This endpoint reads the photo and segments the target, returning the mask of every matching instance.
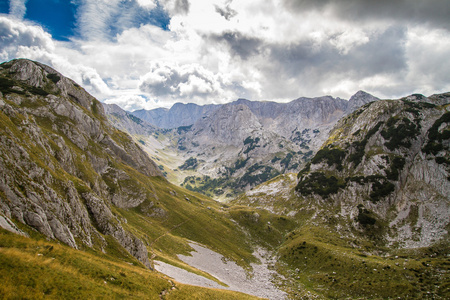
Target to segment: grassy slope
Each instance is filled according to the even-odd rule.
[[[336,228],[343,227],[345,220],[335,217],[340,208],[303,200],[291,193],[290,198],[259,194],[253,197],[242,196],[233,203],[243,205],[234,209],[232,216],[262,244],[272,245],[279,258],[276,269],[288,279],[279,281],[294,299],[301,298],[341,298],[364,299],[411,298],[450,299],[450,254],[448,238],[441,244],[428,248],[409,250],[394,250],[381,247],[374,243],[375,233],[367,231],[336,231]],[[287,206],[298,212],[293,218],[282,214]],[[271,206],[273,211],[280,214],[270,213],[261,209],[261,203]],[[262,185],[262,190],[268,189],[263,186],[271,183],[268,182]],[[255,214],[261,216],[256,222]],[[281,176],[271,181],[282,180]],[[279,200],[284,205],[278,205]]]
[[[85,152],[72,143],[59,128],[68,124],[76,126],[73,120],[57,116],[55,120],[45,117],[27,115],[19,113],[9,116],[0,111],[0,130],[29,154],[30,160],[51,175],[53,179],[51,187],[60,195],[61,199],[65,199],[65,183],[72,181],[80,195],[87,192],[93,192],[91,188],[101,181],[105,182],[109,193],[114,194],[119,191],[136,191],[145,196],[145,201],[134,209],[121,209],[111,206],[113,213],[121,220],[125,228],[146,242],[150,255],[201,274],[205,274],[184,264],[177,259],[176,254],[190,253],[189,240],[199,242],[246,267],[256,259],[252,256],[252,248],[245,234],[230,220],[228,212],[218,203],[208,198],[172,185],[164,179],[156,177],[150,178],[137,171],[116,157],[112,157],[96,142],[89,140],[87,151],[100,158],[107,160],[110,167],[119,171],[122,176],[117,180],[117,173],[98,174],[83,155]],[[35,241],[2,233],[1,243],[11,240],[2,246],[3,260],[7,262],[7,257],[11,257],[10,265],[5,264],[2,268],[3,277],[13,276],[17,275],[17,280],[4,280],[2,288],[11,288],[18,279],[27,277],[31,283],[23,282],[23,298],[29,297],[28,292],[36,297],[45,287],[38,284],[41,270],[51,279],[54,271],[49,263],[42,264],[36,257],[38,252],[28,253],[26,249],[39,246],[31,246]],[[68,173],[47,149],[36,144],[26,131],[18,130],[23,121],[36,122],[43,134],[40,138],[56,152],[61,150],[51,137],[57,135],[62,136],[73,157],[77,177]],[[94,263],[99,269],[103,269],[118,257],[126,258],[139,265],[112,237],[104,236],[108,243],[107,256]],[[58,295],[66,295],[68,299],[75,288],[77,280],[83,283],[87,278],[69,280],[71,276],[85,275],[58,267],[54,264],[58,271],[55,277],[66,278],[61,281],[53,280],[60,291]],[[109,127],[103,118],[98,118],[102,125],[117,143],[126,149],[132,140],[123,133]],[[22,93],[21,107],[37,109],[47,105],[42,97],[31,97],[27,94]],[[78,257],[82,253],[62,246],[61,253],[67,253],[67,257]],[[14,169],[12,176],[23,179],[24,184],[29,184],[26,173]],[[83,264],[87,267],[98,253],[93,253]],[[79,106],[89,117],[96,118],[95,110],[91,112]],[[19,106],[8,100],[4,99],[7,104],[20,110]],[[93,283],[92,288],[102,295],[101,290]],[[100,249],[95,241],[94,249]],[[65,293],[64,281],[68,284]],[[49,160],[54,168],[48,167]],[[71,99],[65,99],[76,105]],[[13,274],[14,269],[21,270]],[[8,199],[2,194],[2,199]],[[29,265],[28,271],[24,266]],[[36,289],[32,287],[37,284]],[[110,298],[106,293],[105,297]]]
[[[186,295],[193,295],[193,299],[258,299],[247,295],[234,292],[208,289],[190,286],[173,282],[165,276],[141,267],[138,262],[128,255],[118,255],[119,249],[111,254],[105,254],[87,249],[83,251],[76,250],[52,241],[47,241],[37,234],[29,231],[34,238],[26,238],[0,229],[0,294],[3,299],[126,299],[161,299],[160,294],[165,293],[165,299],[186,299]]]

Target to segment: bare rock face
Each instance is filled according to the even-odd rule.
[[[112,205],[124,208],[135,207],[147,199],[150,195],[136,178],[137,174],[144,176],[163,176],[156,165],[134,142],[130,137],[109,125],[102,105],[74,82],[47,66],[28,60],[15,60],[0,65],[0,77],[2,84],[0,107],[0,213],[8,219],[12,218],[26,224],[52,239],[57,239],[74,248],[79,248],[81,244],[91,247],[105,249],[107,243],[103,236],[110,235],[131,254],[148,267],[150,267],[145,246],[142,241],[123,228],[121,222],[111,211]]]
[[[447,236],[450,219],[450,111],[448,94],[430,96],[438,101],[417,95],[413,95],[399,100],[387,100],[372,102],[341,119],[334,127],[328,139],[312,160],[310,164],[299,173],[299,179],[296,189],[299,197],[306,199],[315,199],[321,203],[341,206],[341,217],[353,219],[353,227],[370,235],[376,232],[380,241],[386,244],[408,248],[427,247]]]
[[[245,138],[255,131],[262,130],[262,127],[255,115],[250,110],[246,105],[225,105],[210,115],[204,117],[195,123],[186,138],[190,141],[202,143],[220,143],[228,145],[238,146],[241,145]]]

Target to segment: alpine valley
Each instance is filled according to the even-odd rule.
[[[348,100],[333,97],[299,98],[288,103],[239,99],[232,103],[217,105],[175,104],[172,108],[127,112],[115,105],[103,104],[90,95],[79,85],[48,66],[30,60],[19,59],[0,64],[0,295],[5,299],[109,299],[113,298],[144,299],[450,299],[450,93],[428,96],[416,94],[395,100],[381,100],[360,90]]]

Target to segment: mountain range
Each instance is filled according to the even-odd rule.
[[[120,123],[117,118],[118,112],[109,119],[122,129],[133,135],[143,143],[160,144],[157,148],[148,149],[148,153],[155,159],[159,161],[171,180],[188,188],[224,200],[230,199],[238,194],[278,175],[289,172],[298,172],[325,141],[332,126],[343,116],[350,113],[360,106],[379,99],[360,90],[348,100],[327,96],[315,98],[300,98],[287,103],[281,103],[266,101],[252,101],[241,99],[228,104],[218,105],[175,104],[171,109],[156,109],[148,111],[142,110],[131,112],[132,115],[141,119],[140,124],[149,124],[161,129],[144,134],[136,132],[136,123],[130,124],[130,112]]]
[[[0,293],[5,298],[248,299],[387,299],[391,298],[448,299],[450,276],[449,228],[450,220],[450,93],[426,96],[416,94],[396,100],[381,100],[359,91],[349,101],[333,97],[301,98],[284,104],[243,100],[216,106],[176,105],[173,120],[189,115],[177,128],[159,128],[114,105],[103,105],[79,85],[48,66],[28,60],[19,59],[0,64],[0,263]],[[226,279],[238,268],[255,280],[274,289],[223,290],[232,286]],[[192,253],[205,253],[204,262],[217,255],[224,265],[214,264],[225,276],[186,259]],[[180,283],[182,275],[206,277],[225,289],[214,289]],[[166,264],[177,270],[171,278],[155,270],[158,264]],[[261,270],[270,270],[271,277],[266,283]],[[161,116],[171,110],[158,110]]]

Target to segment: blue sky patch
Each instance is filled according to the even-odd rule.
[[[76,20],[75,16],[76,10],[76,6],[69,1],[65,0],[28,0],[26,6],[27,10],[26,11],[25,19],[37,22],[47,29],[54,39],[58,40],[67,41],[70,37],[74,35],[75,24]]]
[[[161,7],[159,3],[157,3],[157,7],[150,12],[150,24],[157,26],[163,29],[164,30],[168,30],[168,27],[170,23],[170,18],[167,12]]]
[[[8,14],[9,12],[9,1],[0,1],[0,13]]]

